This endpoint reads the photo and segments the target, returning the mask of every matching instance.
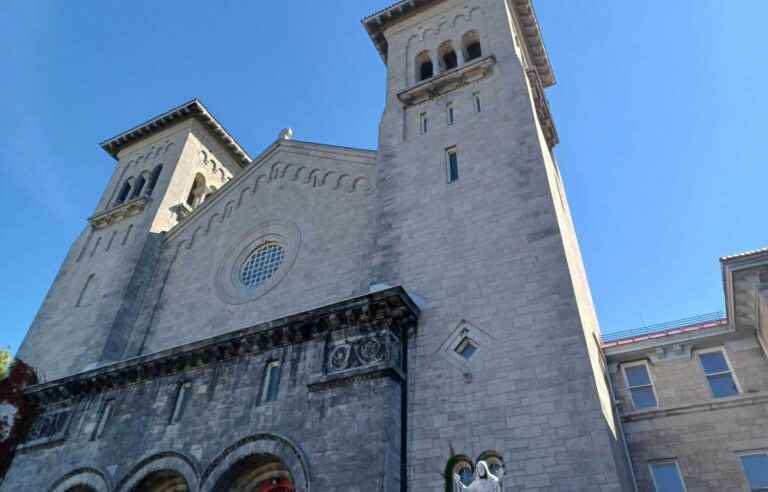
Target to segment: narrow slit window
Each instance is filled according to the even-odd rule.
[[[717,350],[708,352],[699,353],[699,359],[708,381],[713,397],[719,398],[738,395],[739,391],[731,369],[725,356],[722,350]]]
[[[99,236],[90,253],[89,257],[93,257],[97,250],[100,244],[102,238]]]
[[[446,111],[447,125],[451,126],[454,122],[454,107],[452,102],[448,102],[446,106]]]
[[[458,157],[457,152],[455,146],[446,150],[446,163],[448,183],[452,183],[458,180],[459,176],[458,161]]]
[[[473,92],[473,102],[475,113],[481,113],[482,111],[481,101],[479,92],[475,92],[474,94]]]
[[[133,227],[133,225],[130,225],[127,229],[124,235],[121,245],[125,245],[126,244],[128,240]]]
[[[743,471],[747,478],[749,485],[751,491],[763,491],[768,490],[768,451],[752,452],[741,455],[740,460]]]
[[[422,134],[426,134],[428,131],[428,119],[426,111],[425,113],[421,113],[419,119],[420,123],[420,130]]]
[[[267,364],[264,377],[262,396],[262,403],[276,401],[279,388],[281,369],[280,361],[272,361]]]
[[[650,464],[655,490],[657,492],[687,492],[683,480],[677,461],[671,461],[669,462]]]
[[[103,434],[112,412],[114,404],[114,400],[108,400],[104,405],[101,412],[98,423],[93,435],[92,440],[100,438]]]
[[[637,410],[656,407],[657,402],[647,364],[641,363],[630,365],[624,367],[624,374],[627,386],[630,392],[634,408]]]
[[[171,415],[170,424],[178,423],[181,418],[186,402],[188,393],[191,387],[191,382],[185,382],[180,384],[179,384],[176,392],[176,396],[174,405],[173,410]]]

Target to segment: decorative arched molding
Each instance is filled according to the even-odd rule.
[[[278,458],[290,472],[295,487],[294,492],[310,492],[310,472],[307,461],[299,447],[287,438],[279,435],[263,433],[246,437],[228,447],[217,456],[208,466],[203,473],[200,480],[200,492],[215,492],[215,487],[224,474],[242,459],[255,455],[269,455]]]
[[[359,177],[354,180],[352,186],[352,190],[349,191],[353,192],[356,191],[360,191],[364,192],[369,191],[370,188],[368,183],[368,179],[365,177]]]
[[[186,481],[190,490],[198,490],[199,478],[199,467],[193,458],[189,457],[177,452],[163,452],[145,458],[132,468],[120,481],[116,489],[117,492],[130,492],[145,478],[153,473],[160,471],[170,471],[175,472],[182,476]]]
[[[252,194],[252,190],[251,188],[246,186],[247,187],[243,188],[239,194],[239,196],[237,204],[237,208],[241,207],[244,200],[244,197],[248,194]]]
[[[111,481],[106,473],[91,467],[83,467],[72,471],[57,480],[48,488],[48,492],[65,492],[74,487],[81,486],[89,487],[93,489],[97,492],[112,492]]]

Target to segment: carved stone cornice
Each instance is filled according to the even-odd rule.
[[[536,69],[527,69],[526,73],[528,77],[532,91],[535,108],[539,123],[550,150],[559,143],[559,139],[548,103],[541,80]]]
[[[398,93],[398,99],[407,106],[415,105],[440,96],[471,83],[486,77],[492,73],[493,67],[496,63],[496,59],[492,54],[466,63],[432,77],[412,87]]]
[[[389,330],[399,337],[407,335],[416,325],[420,311],[402,287],[391,288],[249,327],[188,344],[114,363],[64,378],[29,387],[25,392],[32,400],[45,406],[64,400],[75,399],[106,390],[135,384],[162,376],[199,368],[252,353],[258,353],[281,346],[301,343],[327,334],[333,331],[361,327],[369,327],[380,332]]]
[[[151,199],[147,197],[143,196],[130,200],[99,214],[97,214],[89,218],[89,222],[94,229],[100,229],[140,213],[144,210]]]
[[[251,161],[251,157],[223,127],[199,100],[193,99],[142,124],[101,143],[101,147],[113,157],[117,158],[118,153],[122,150],[136,142],[160,131],[180,121],[193,118],[199,121],[208,128],[217,141],[227,150],[239,166],[246,167]]]
[[[520,24],[522,40],[525,44],[530,55],[530,61],[539,74],[545,87],[553,86],[556,81],[541,34],[538,21],[533,7],[532,0],[507,0],[514,10]],[[387,63],[388,41],[384,33],[389,27],[425,9],[436,5],[445,0],[403,0],[374,13],[363,19],[362,23],[369,35],[374,45],[385,63]]]

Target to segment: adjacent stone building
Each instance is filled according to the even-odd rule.
[[[386,100],[376,151],[297,141],[288,129],[259,156],[251,157],[198,100],[192,100],[102,143],[118,165],[81,236],[74,242],[17,356],[35,367],[42,381],[26,391],[41,411],[0,485],[0,490],[71,491],[439,491],[457,489],[453,476],[468,485],[480,459],[501,477],[504,491],[652,490],[649,464],[679,462],[691,490],[740,490],[747,482],[735,463],[768,447],[765,422],[765,354],[759,344],[762,269],[742,269],[755,255],[724,262],[738,293],[730,296],[729,317],[715,328],[648,338],[602,342],[554,151],[558,138],[543,90],[555,82],[530,0],[404,0],[362,20],[387,69]],[[739,380],[739,393],[714,402],[705,392],[709,374],[694,378],[696,356],[722,346]],[[631,367],[650,368],[654,383],[626,387],[622,375]],[[628,407],[634,394],[648,395],[650,386],[657,396],[654,407]],[[713,450],[728,435],[728,448]]]

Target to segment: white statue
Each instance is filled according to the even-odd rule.
[[[466,487],[461,481],[459,475],[454,474],[455,491],[486,492],[501,492],[501,482],[504,473],[503,468],[499,468],[497,475],[491,473],[486,462],[481,460],[476,465],[472,483]]]

